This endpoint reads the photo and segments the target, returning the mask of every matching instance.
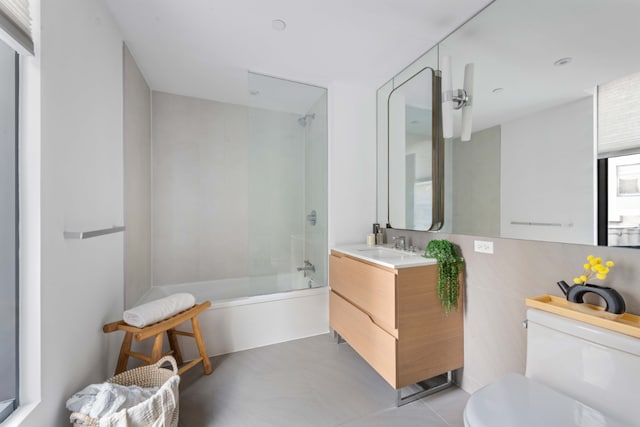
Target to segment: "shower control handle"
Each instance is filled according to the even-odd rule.
[[[305,260],[304,263],[305,264],[304,267],[299,267],[298,266],[297,271],[303,271],[304,273],[304,277],[307,277],[307,273],[310,272],[314,273],[315,271],[315,266],[308,261],[310,260]]]
[[[310,223],[311,226],[315,226],[317,221],[317,214],[315,210],[312,210],[311,213],[306,216],[306,220]]]

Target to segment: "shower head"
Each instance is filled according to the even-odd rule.
[[[315,113],[311,114],[307,114],[297,119],[298,123],[299,124],[303,127],[307,127],[306,126],[309,120],[315,119]]]

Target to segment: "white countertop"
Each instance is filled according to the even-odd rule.
[[[368,246],[365,244],[353,244],[351,245],[343,245],[334,247],[331,249],[350,256],[383,266],[395,269],[402,268],[438,264],[434,258],[424,258],[421,253],[416,253],[395,249],[385,246]]]

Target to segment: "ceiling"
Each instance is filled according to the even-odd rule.
[[[129,48],[152,90],[248,105],[250,101],[247,71],[325,87],[338,80],[377,88],[485,6],[490,0],[458,0],[454,2],[437,0],[185,0],[105,0],[119,25]],[[286,21],[286,30],[278,31],[271,26],[274,19]]]

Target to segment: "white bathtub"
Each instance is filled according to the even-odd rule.
[[[203,336],[210,356],[229,353],[326,333],[329,329],[328,308],[328,286],[308,288],[308,279],[304,279],[304,286],[298,279],[284,276],[268,276],[259,278],[243,278],[218,280],[207,282],[152,287],[141,299],[139,303],[147,302],[173,293],[186,292],[193,294],[198,302],[211,301],[212,306],[198,317]],[[184,358],[188,360],[197,357],[197,350],[191,338],[179,337]],[[286,291],[282,289],[291,289],[291,279],[304,288]],[[190,331],[190,325],[186,324],[178,328]],[[248,297],[249,292],[257,295]]]

